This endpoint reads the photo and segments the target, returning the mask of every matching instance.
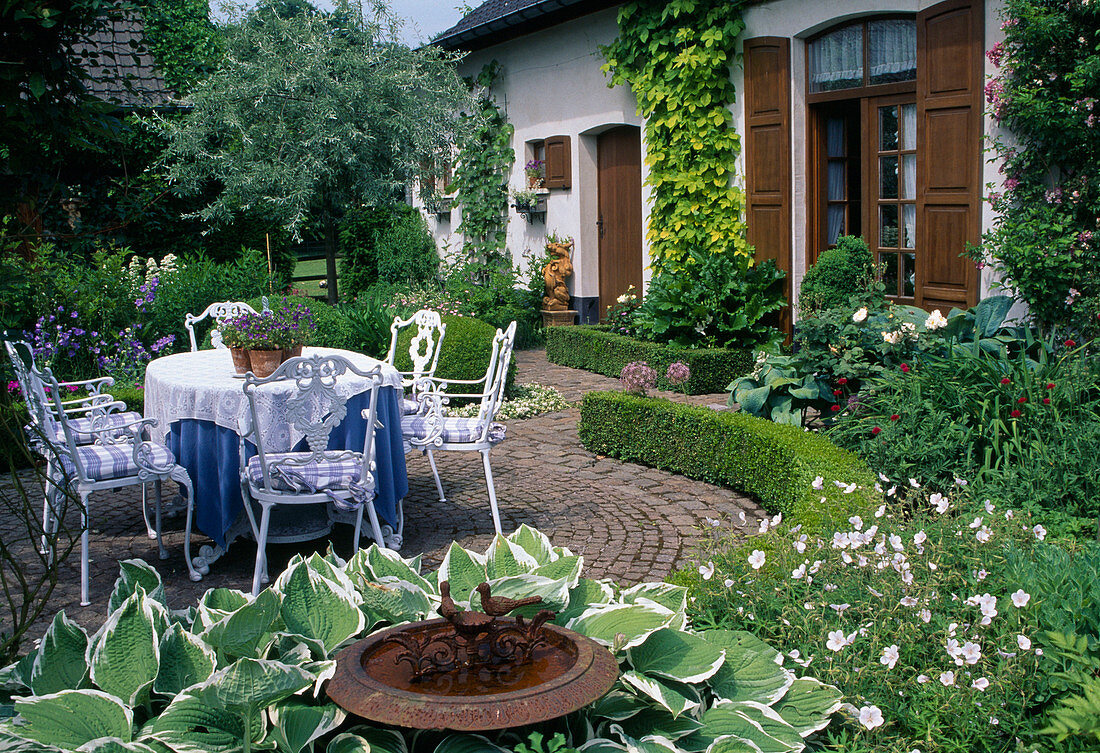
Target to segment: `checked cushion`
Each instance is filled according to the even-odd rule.
[[[133,458],[133,445],[129,442],[112,445],[84,445],[77,448],[79,458],[89,478],[95,481],[101,481],[136,476],[138,472],[138,467]],[[160,467],[175,463],[175,458],[165,446],[152,443],[146,443],[149,450],[148,457],[150,464]],[[76,477],[76,470],[69,453],[61,453],[59,456],[63,470],[68,477]]]
[[[443,417],[442,439],[443,443],[470,443],[479,441],[484,424],[475,417]],[[402,435],[407,438],[422,438],[428,436],[432,429],[429,423],[430,416],[418,416],[407,416],[402,419]],[[489,428],[488,441],[492,444],[500,443],[505,438],[506,428],[502,423],[492,423]]]
[[[320,459],[304,464],[283,464],[278,461],[295,460],[305,460],[311,456],[307,451],[296,453],[273,453],[267,455],[271,488],[277,491],[314,493],[325,490],[347,490],[359,482],[362,468],[361,457],[348,457],[336,460]],[[264,488],[263,472],[258,454],[250,459],[247,468],[247,476],[253,487]]]
[[[96,439],[91,433],[93,422],[91,416],[68,420],[76,444],[92,444]],[[142,415],[134,410],[127,412],[106,414],[106,425],[100,425],[104,428],[114,428],[142,420]],[[59,442],[65,442],[63,429],[58,425],[55,435],[55,440]]]

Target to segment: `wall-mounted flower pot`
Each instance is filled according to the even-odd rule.
[[[450,220],[454,199],[449,197],[435,197],[425,200],[425,208],[427,212],[436,216],[437,220],[446,221]]]
[[[537,221],[545,223],[546,219],[546,199],[539,199],[533,202],[523,203],[517,202],[512,205],[518,214],[522,215],[529,224]]]

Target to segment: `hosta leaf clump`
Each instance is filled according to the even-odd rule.
[[[157,571],[137,560],[124,563],[105,626],[91,637],[60,613],[38,649],[8,672],[27,694],[15,702],[16,717],[0,725],[0,749],[200,753],[260,749],[291,753],[325,750],[337,753],[505,753],[515,747],[515,734],[419,736],[363,725],[347,727],[345,715],[323,692],[340,649],[378,629],[437,616],[440,581],[449,580],[454,601],[463,609],[481,609],[475,586],[488,580],[495,596],[542,596],[544,606],[558,611],[554,622],[588,636],[612,651],[620,663],[620,679],[606,696],[590,706],[546,725],[546,732],[564,746],[590,753],[725,753],[738,750],[777,752],[803,750],[806,738],[828,725],[841,700],[836,689],[782,667],[779,652],[748,633],[720,630],[693,632],[686,617],[686,589],[665,583],[644,583],[624,590],[612,581],[582,578],[583,558],[552,544],[542,533],[524,526],[508,537],[498,537],[484,554],[451,545],[438,572],[423,573],[420,562],[371,545],[345,562],[333,555],[294,558],[271,586],[254,598],[232,589],[211,589],[190,610],[169,613]]]

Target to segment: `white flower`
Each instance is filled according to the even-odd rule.
[[[881,518],[885,513],[886,509],[886,505],[884,504],[876,509],[875,514],[875,518]]]
[[[928,609],[922,609],[919,615],[921,620],[926,624],[930,622],[932,616],[931,613]]]
[[[965,663],[973,665],[979,661],[981,657],[981,650],[979,644],[968,641],[962,646],[961,652],[961,656]]]
[[[759,521],[758,532],[762,534],[767,533],[769,529],[770,525],[769,520],[765,518]]]
[[[902,333],[899,331],[894,331],[890,332],[883,332],[883,337],[884,341],[890,344],[896,344],[900,341],[902,337]]]
[[[907,607],[912,607],[917,606],[918,602],[916,598],[909,596],[901,598],[900,603],[901,605]]]
[[[835,652],[839,651],[847,645],[845,638],[844,632],[840,630],[828,632],[828,639],[826,645],[829,649]]]
[[[705,517],[705,521],[710,527],[715,528],[719,527],[721,524],[721,520],[708,517]]]
[[[854,482],[844,487],[843,492],[845,494],[850,494],[857,489],[857,484]]]
[[[1021,589],[1011,594],[1011,598],[1013,605],[1017,608],[1022,608],[1026,606],[1031,598],[1029,594]]]
[[[805,576],[806,572],[806,566],[803,562],[799,567],[792,571],[791,577],[794,579],[800,579]]]
[[[733,586],[735,581],[732,579],[726,578],[723,583],[724,587],[728,589],[732,587]]]
[[[991,514],[995,511],[995,506],[988,499],[984,501],[984,507],[987,513]]]
[[[921,488],[919,482],[915,479],[914,478],[910,478],[909,480],[909,484],[912,488],[917,489]]]
[[[913,536],[914,544],[918,546],[922,545],[927,539],[927,535],[923,529]]]
[[[704,580],[709,580],[713,577],[715,569],[714,563],[710,561],[705,565],[700,565],[697,570]]]
[[[853,527],[857,531],[861,530],[863,526],[863,522],[859,515],[849,517],[848,521]]]
[[[823,487],[824,479],[820,476],[816,476],[812,483],[812,488],[816,490],[821,490]]]
[[[975,537],[980,543],[984,543],[988,542],[991,536],[991,531],[988,527],[983,525],[981,529],[975,533]]]
[[[829,606],[835,611],[839,614],[841,614],[850,607],[850,604],[844,603],[840,604],[830,604]],[[854,634],[848,638],[849,644],[854,636]]]
[[[866,307],[862,307],[853,313],[852,320],[855,323],[861,323],[867,319],[868,314],[868,310]]]
[[[1018,646],[1020,650],[1030,650],[1032,643],[1029,637],[1018,633],[1016,640]]]
[[[617,301],[620,305],[626,303],[630,298],[629,294],[624,293],[617,298]]]
[[[888,538],[889,544],[894,550],[899,552],[903,550],[904,548],[903,542],[901,537],[895,534],[891,534]]]
[[[954,672],[950,671],[941,672],[938,679],[946,688],[955,684],[955,676]]]
[[[933,331],[947,326],[947,320],[941,313],[939,309],[935,309],[927,318],[925,322],[926,329]]]
[[[893,669],[899,658],[899,653],[898,646],[895,644],[885,648],[882,655],[879,660],[881,664],[891,669]]]
[[[972,682],[971,687],[977,690],[982,691],[988,688],[990,683],[987,678],[983,677],[976,679]]]
[[[1014,518],[1014,512],[1010,509],[1005,512],[1004,516],[1006,520],[1010,520]]]
[[[983,524],[983,519],[980,517],[976,517],[969,525],[970,528],[975,529],[980,528]]]
[[[897,486],[892,486],[886,492],[887,496],[891,496],[891,497],[895,495],[897,488]]]
[[[975,573],[975,577],[979,582],[983,581],[988,576],[988,572],[983,568]]]
[[[1045,539],[1047,532],[1045,528],[1041,524],[1035,526],[1032,530],[1037,540],[1041,541]]]
[[[748,558],[748,563],[755,571],[761,568],[765,562],[766,557],[765,552],[758,550],[754,550]]]
[[[858,714],[858,719],[861,725],[869,731],[883,724],[884,720],[880,709],[876,706],[864,706],[859,709]]]
[[[919,674],[916,679],[918,684],[924,684],[930,681],[929,675]]]
[[[973,597],[977,605],[980,609],[982,613],[992,616],[996,616],[997,612],[996,607],[996,597],[994,597],[988,593],[985,593],[978,597]]]
[[[929,502],[935,507],[937,513],[942,514],[946,512],[949,506],[949,500],[941,494],[937,492],[932,494],[929,498]]]

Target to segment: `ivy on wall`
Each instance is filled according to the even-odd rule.
[[[604,71],[611,74],[611,85],[629,84],[638,102],[640,116],[645,118],[646,163],[649,169],[647,184],[651,187],[652,207],[647,235],[654,272],[682,270],[689,262],[691,251],[752,255],[745,234],[745,199],[743,190],[733,184],[734,165],[742,147],[739,135],[732,129],[729,106],[736,98],[729,71],[736,58],[735,41],[744,28],[740,3],[726,0],[639,0],[623,5],[618,14],[619,37],[601,50],[606,60]]]
[[[464,239],[463,251],[471,261],[485,263],[502,258],[505,247],[508,203],[508,174],[515,159],[511,142],[514,128],[507,122],[504,112],[495,104],[491,94],[492,85],[499,75],[501,66],[495,61],[486,64],[472,83],[481,91],[477,99],[479,111],[469,116],[477,121],[473,131],[461,146],[453,180],[461,207],[462,219],[458,229]]]

